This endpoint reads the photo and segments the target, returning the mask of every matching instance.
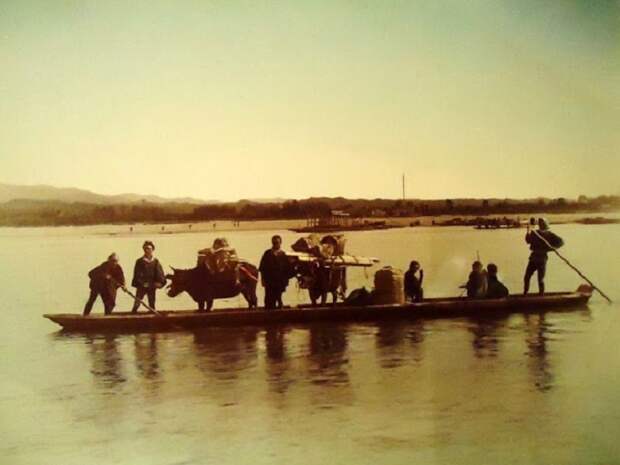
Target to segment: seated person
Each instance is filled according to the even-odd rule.
[[[488,285],[486,298],[503,298],[509,296],[509,291],[505,285],[499,281],[498,276],[498,267],[494,264],[490,263],[487,267],[487,279]]]
[[[468,277],[468,281],[465,285],[461,286],[467,290],[467,296],[471,298],[484,298],[487,293],[487,273],[480,261],[475,261],[472,265],[472,270]]]
[[[404,281],[405,299],[414,302],[421,302],[423,299],[423,290],[422,286],[424,275],[424,273],[420,266],[419,262],[414,260],[410,262],[409,270],[404,274]],[[419,278],[415,275],[419,272]]]

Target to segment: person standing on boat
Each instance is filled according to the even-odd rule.
[[[104,311],[106,315],[111,314],[115,306],[117,289],[120,287],[124,288],[125,284],[124,272],[119,264],[119,259],[117,253],[112,253],[105,262],[94,268],[88,274],[90,281],[89,285],[90,289],[90,294],[87,302],[84,307],[83,314],[85,316],[89,315],[98,296],[100,296],[104,304]]]
[[[131,312],[136,313],[142,299],[147,295],[149,306],[154,309],[156,298],[156,290],[163,287],[166,283],[166,279],[161,265],[158,259],[154,257],[153,253],[155,248],[153,242],[149,241],[145,241],[143,245],[144,255],[135,262],[134,273],[132,281],[132,286],[136,288],[136,298]]]
[[[405,299],[409,299],[413,302],[421,302],[423,299],[423,290],[422,286],[424,275],[424,273],[420,266],[419,262],[414,260],[410,262],[409,270],[404,274],[404,283]],[[419,272],[419,278],[415,275]]]
[[[506,298],[509,294],[509,290],[504,284],[499,281],[498,274],[498,267],[492,263],[487,264],[487,291],[486,298]]]
[[[264,252],[260,262],[259,269],[261,276],[261,282],[265,290],[265,309],[283,308],[282,295],[288,285],[288,282],[291,276],[291,268],[287,256],[281,249],[282,238],[278,235],[272,236],[272,247]]]
[[[538,218],[538,230],[533,232],[530,228],[530,224],[535,224],[533,217],[528,225],[525,241],[529,246],[531,251],[524,276],[524,295],[529,292],[530,282],[532,276],[536,271],[537,275],[539,294],[544,294],[545,290],[545,285],[544,280],[546,272],[546,266],[548,258],[548,252],[563,246],[564,242],[559,236],[550,231],[548,223],[544,218]]]

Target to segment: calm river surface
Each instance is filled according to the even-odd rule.
[[[105,236],[93,234],[90,228],[5,229],[0,229],[0,277],[4,287],[0,307],[0,465],[163,464],[381,464],[620,464],[620,308],[594,296],[588,308],[575,311],[491,319],[424,320],[383,324],[331,324],[231,329],[209,329],[197,332],[117,335],[66,335],[40,316],[45,313],[81,311],[89,290],[86,272],[115,250],[128,276],[146,238],[156,242],[156,254],[165,265],[192,267],[197,249],[212,245],[213,233]],[[457,295],[478,250],[483,262],[494,261],[510,290],[519,291],[528,253],[521,231],[477,231],[467,228],[414,228],[348,234],[348,252],[379,257],[382,263],[404,268],[412,257],[422,262],[427,296]],[[561,225],[553,229],[567,241],[562,251],[615,299],[620,301],[620,226]],[[241,256],[257,263],[273,231],[224,233]],[[553,256],[548,266],[548,290],[574,290],[580,278]],[[193,303],[186,294],[173,299],[158,293],[158,308],[192,308]],[[349,288],[372,285],[372,273],[354,270],[349,274]],[[292,282],[285,303],[305,301],[306,297]],[[120,292],[117,309],[127,309],[132,303]],[[287,247],[297,235],[279,230]],[[222,306],[243,305],[241,298],[218,303]],[[103,311],[99,301],[93,311]]]

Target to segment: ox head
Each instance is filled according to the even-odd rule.
[[[190,273],[191,270],[183,270],[172,267],[171,268],[174,273],[166,275],[166,279],[170,280],[170,284],[167,286],[168,291],[167,294],[169,297],[175,297],[181,293],[187,290],[189,285],[191,276]]]

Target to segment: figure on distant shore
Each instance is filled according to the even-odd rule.
[[[104,311],[106,315],[110,314],[113,310],[115,305],[117,290],[120,287],[124,288],[125,284],[124,272],[119,264],[119,259],[117,253],[111,253],[107,260],[91,270],[88,274],[90,281],[89,285],[90,289],[90,294],[83,311],[83,315],[89,315],[98,296],[100,296],[104,304]]]
[[[532,276],[536,271],[537,275],[539,294],[544,294],[545,290],[545,285],[544,280],[546,272],[546,266],[548,258],[548,252],[563,246],[564,242],[559,236],[550,231],[548,223],[544,218],[538,218],[538,231],[532,231],[529,226],[534,224],[535,220],[532,218],[528,226],[525,240],[529,245],[531,251],[525,273],[524,278],[524,294],[529,293],[530,281]]]
[[[259,269],[261,276],[261,282],[265,290],[265,308],[270,309],[279,308],[283,308],[282,295],[288,285],[289,280],[292,272],[287,256],[281,249],[282,238],[278,235],[272,236],[272,247],[264,252],[260,262]]]
[[[422,285],[424,276],[424,272],[419,263],[415,260],[410,262],[409,270],[404,274],[404,281],[405,299],[414,302],[421,302],[423,299],[423,290]],[[415,275],[419,272],[419,277]]]
[[[132,308],[132,312],[136,313],[142,299],[147,295],[149,306],[155,310],[156,296],[156,290],[163,287],[166,283],[166,279],[161,265],[159,261],[153,254],[155,247],[152,241],[145,241],[143,245],[144,255],[135,262],[134,273],[132,281],[132,286],[136,288],[136,299]]]
[[[463,286],[467,291],[467,296],[471,298],[483,298],[486,296],[488,283],[487,278],[487,273],[480,261],[475,261],[472,265],[472,270],[469,275],[467,283]]]
[[[486,298],[503,298],[509,296],[509,290],[504,284],[499,281],[498,274],[498,268],[495,264],[491,263],[487,265],[487,291]]]

